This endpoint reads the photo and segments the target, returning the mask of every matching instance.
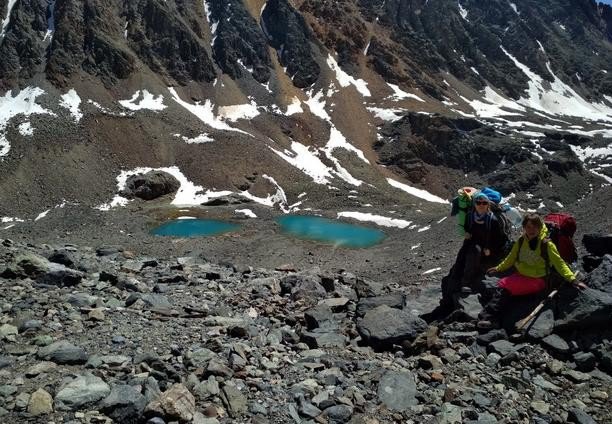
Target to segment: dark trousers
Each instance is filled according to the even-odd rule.
[[[440,303],[442,307],[454,308],[454,297],[461,292],[462,287],[469,287],[474,292],[481,292],[484,288],[482,281],[487,268],[496,264],[498,257],[485,257],[481,246],[473,243],[469,240],[465,240],[459,251],[455,262],[448,275],[442,279],[442,299]]]

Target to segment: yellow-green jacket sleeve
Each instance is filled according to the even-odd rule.
[[[561,257],[556,247],[550,240],[547,244],[549,258],[551,263],[556,270],[566,281],[571,282],[575,280],[576,278],[575,274],[567,264]]]
[[[501,272],[505,271],[510,268],[514,265],[517,259],[518,255],[519,245],[518,241],[515,241],[510,252],[504,260],[500,264],[495,267],[497,272]]]

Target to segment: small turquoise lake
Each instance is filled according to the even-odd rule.
[[[313,240],[350,248],[363,248],[370,247],[381,242],[385,237],[385,233],[379,230],[367,227],[345,223],[330,219],[313,216],[290,215],[278,218],[277,221],[280,225],[283,232],[299,238]]]
[[[224,233],[238,230],[241,226],[224,221],[205,219],[176,219],[165,223],[153,229],[150,234],[162,236],[187,237],[201,237],[218,235]]]

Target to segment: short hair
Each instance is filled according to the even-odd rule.
[[[544,222],[542,218],[539,214],[535,213],[527,213],[523,218],[522,225],[523,229],[529,223],[531,223],[535,225],[538,229],[540,229],[544,226]]]

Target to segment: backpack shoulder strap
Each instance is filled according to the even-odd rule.
[[[545,262],[546,275],[548,275],[550,266],[549,254],[548,250],[549,246],[548,244],[552,241],[548,238],[545,238],[541,240],[541,245],[540,247],[541,251],[540,253]]]

